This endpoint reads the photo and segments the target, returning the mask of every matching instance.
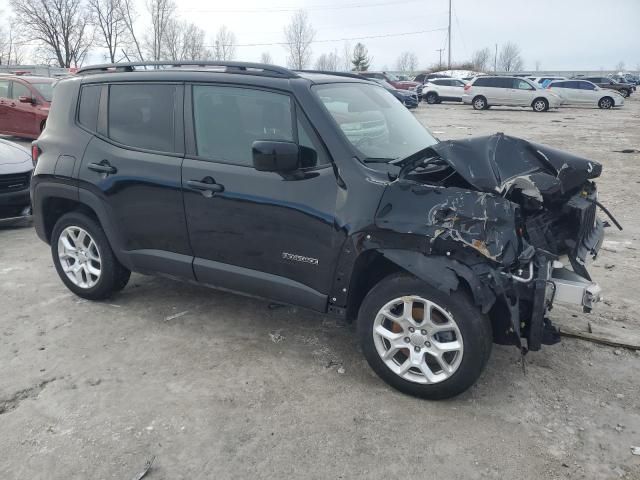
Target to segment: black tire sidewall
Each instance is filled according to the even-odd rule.
[[[92,300],[109,298],[115,290],[119,279],[122,283],[122,268],[115,257],[105,234],[97,222],[87,215],[80,212],[71,212],[64,215],[56,222],[51,235],[51,250],[54,264],[59,276],[68,289],[80,297]],[[101,262],[101,274],[97,284],[90,288],[82,288],[74,284],[67,276],[63,270],[58,257],[58,240],[62,231],[69,226],[76,226],[82,228],[91,236],[99,251]]]
[[[487,102],[485,98],[481,96],[477,96],[472,99],[472,105],[474,109],[479,110],[484,110],[486,107],[487,106]],[[480,108],[476,107],[476,101],[481,99],[482,100],[484,104],[483,107]]]
[[[434,104],[438,103],[438,95],[435,93],[431,92],[427,94],[426,99],[427,103],[430,104]]]
[[[534,111],[539,112],[546,112],[549,108],[549,103],[546,99],[542,98],[536,98],[533,103],[532,107]],[[542,101],[544,104],[544,108],[541,110],[536,110],[536,109],[535,105],[540,101]]]
[[[610,97],[602,97],[604,98],[600,99],[598,106],[602,109],[608,109],[612,107],[613,105],[613,101],[608,98]],[[603,106],[603,102],[607,101],[605,100],[609,100],[610,104],[609,106]]]
[[[490,321],[473,303],[467,294],[459,291],[453,292],[449,295],[412,276],[405,274],[397,274],[385,278],[370,291],[363,302],[358,315],[358,338],[365,357],[373,370],[387,383],[401,392],[420,397],[434,400],[448,398],[458,395],[473,385],[480,375],[489,358],[492,346],[492,335]],[[373,338],[373,326],[375,318],[380,308],[389,301],[405,295],[417,295],[434,302],[448,311],[455,320],[462,335],[464,350],[462,361],[456,372],[448,380],[435,384],[418,384],[403,379],[392,372],[378,355]]]

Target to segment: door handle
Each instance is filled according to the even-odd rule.
[[[224,186],[215,182],[214,178],[208,176],[200,181],[194,180],[189,180],[186,182],[188,187],[201,192],[203,196],[207,198],[211,198],[214,193],[219,193],[224,191]]]
[[[221,185],[214,182],[212,183],[203,181],[189,180],[186,184],[191,188],[198,190],[209,191],[216,193],[224,191],[224,187]]]
[[[103,160],[99,163],[91,163],[87,165],[87,168],[93,171],[101,173],[110,174],[114,174],[117,172],[117,168],[109,164],[108,160]]]

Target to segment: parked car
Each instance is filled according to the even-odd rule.
[[[30,152],[22,146],[4,139],[0,139],[0,224],[29,217],[31,212],[29,189],[33,166]]]
[[[393,95],[404,105],[408,108],[411,109],[417,108],[419,104],[419,98],[417,92],[413,91],[397,89],[387,82],[383,80],[375,78],[369,79],[380,85],[388,91]]]
[[[597,76],[599,77],[580,77],[581,80],[586,80],[591,82],[600,87],[617,91],[625,98],[629,97],[634,90],[634,87],[630,86],[629,84],[616,82],[610,78],[602,76],[603,77]]]
[[[567,78],[558,76],[555,77],[551,76],[544,76],[542,77],[526,77],[530,80],[541,87],[544,88],[552,81],[559,80],[564,80]]]
[[[449,78],[429,79],[423,88],[423,98],[430,104],[440,103],[443,101],[448,101],[461,102],[466,82],[458,79]]]
[[[483,110],[495,105],[530,107],[537,112],[543,112],[551,108],[558,108],[562,103],[562,98],[551,91],[539,88],[529,80],[524,78],[503,76],[481,76],[473,79],[465,86],[462,101],[466,104],[471,104],[475,110]]]
[[[553,91],[563,98],[563,105],[590,105],[597,106],[603,109],[607,109],[624,105],[624,97],[616,91],[601,88],[591,82],[584,80],[561,80],[550,82],[546,88]]]
[[[0,75],[0,134],[9,135],[33,139],[37,138],[45,127],[53,92],[53,86],[57,80],[46,77],[7,75]]]
[[[373,72],[367,71],[365,72],[360,72],[361,75],[365,77],[375,79],[384,80],[390,84],[395,88],[401,90],[406,90],[415,91],[418,95],[419,98],[421,98],[422,90],[422,84],[418,82],[412,81],[405,81],[401,80],[393,74],[388,72]]]
[[[280,67],[247,62],[189,62],[116,64],[81,68],[76,76],[58,82],[48,127],[33,144],[35,170],[31,185],[36,233],[50,246],[54,265],[63,283],[76,295],[90,300],[105,299],[126,287],[131,271],[166,275],[298,306],[357,321],[360,346],[372,369],[393,387],[407,393],[433,399],[453,396],[471,387],[487,364],[493,341],[516,346],[520,353],[560,340],[546,316],[553,302],[568,302],[590,310],[601,291],[586,272],[586,258],[597,254],[603,238],[603,225],[596,215],[600,163],[502,134],[439,143],[390,93],[369,81],[335,75],[296,72]],[[564,269],[557,258],[567,255],[575,270]]]
[[[430,80],[442,78],[452,78],[449,76],[444,74],[434,73],[420,73],[414,77],[413,81],[416,82],[423,84],[427,83]]]

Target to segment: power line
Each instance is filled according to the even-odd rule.
[[[390,34],[374,35],[357,37],[353,37],[334,39],[313,40],[311,43],[325,43],[372,39],[404,36],[428,33],[447,30],[447,27],[436,28],[436,29],[405,32]],[[239,47],[273,46],[289,45],[287,42],[272,42],[270,43],[258,43],[236,44],[232,46]],[[215,45],[205,45],[205,47],[213,48]]]
[[[181,11],[190,12],[201,12],[224,13],[270,13],[293,12],[300,10],[300,7],[269,7],[271,8],[253,9],[201,9],[197,8],[185,9]],[[400,0],[395,2],[382,2],[367,4],[355,4],[343,5],[329,4],[304,7],[303,10],[332,10],[356,8],[366,8],[384,6],[392,6],[410,3],[416,3],[423,0]]]

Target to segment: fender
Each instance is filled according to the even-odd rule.
[[[480,307],[483,313],[488,313],[495,302],[496,295],[482,278],[491,275],[490,269],[487,265],[479,264],[472,268],[454,259],[442,256],[430,255],[425,255],[420,252],[395,249],[382,249],[378,252],[389,260],[410,273],[447,294],[457,290],[460,286],[461,279],[467,283],[473,296],[475,304]]]

